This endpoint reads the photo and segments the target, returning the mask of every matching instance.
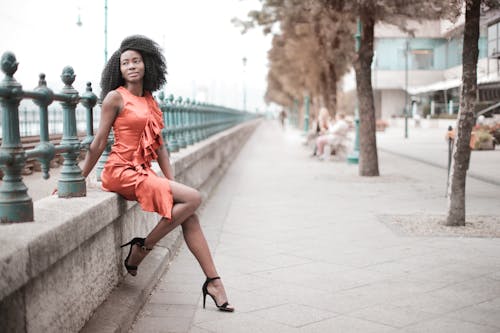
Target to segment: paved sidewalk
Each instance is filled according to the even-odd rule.
[[[322,162],[309,157],[309,152],[301,143],[302,138],[293,130],[281,131],[276,123],[268,122],[261,125],[244,148],[201,211],[203,224],[231,302],[236,308],[236,313],[220,313],[208,299],[208,309],[201,309],[201,287],[204,277],[195,260],[184,245],[159,283],[130,332],[453,332],[500,332],[500,238],[414,237],[397,234],[383,223],[384,215],[444,215],[446,208],[445,190],[446,170],[393,154],[379,152],[381,177],[358,177],[357,166],[339,162]],[[473,178],[468,181],[467,213],[473,215],[500,215],[500,187]]]
[[[384,132],[377,132],[377,145],[380,150],[412,158],[418,161],[448,169],[448,143],[445,138],[446,130],[441,128],[409,128],[408,133],[408,138],[404,139],[404,128],[390,127]],[[500,186],[500,146],[497,146],[495,151],[471,151],[471,158],[468,176],[474,178],[479,179],[496,184]]]

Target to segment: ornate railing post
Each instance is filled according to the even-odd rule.
[[[61,145],[65,151],[63,154],[64,160],[63,165],[58,183],[58,197],[80,197],[86,195],[86,185],[85,180],[78,165],[78,159],[80,148],[80,143],[78,139],[77,133],[75,112],[79,99],[78,92],[72,86],[76,76],[72,67],[68,66],[63,69],[61,79],[65,85],[62,90],[63,94],[69,97],[61,102],[63,113],[63,133]]]
[[[201,122],[200,111],[197,103],[194,99],[191,102],[191,107],[193,110],[193,122],[194,132],[193,130],[194,136],[194,142],[196,143],[202,140],[201,127],[200,128]]]
[[[185,126],[186,126],[184,118],[185,113],[183,104],[182,103],[183,100],[182,97],[178,97],[176,101],[175,100],[177,119],[177,141],[179,148],[184,148],[187,146],[186,137],[185,139],[186,130]]]
[[[193,112],[190,100],[188,97],[184,102],[185,107],[184,108],[185,114],[184,119],[185,117],[185,135],[186,145],[191,145],[194,143],[193,130],[193,123],[192,119],[193,115]]]
[[[111,148],[114,142],[114,134],[112,129],[111,129],[107,139],[107,143],[106,147],[98,161],[96,167],[96,179],[97,181],[101,181],[101,175],[105,164],[108,158],[111,151]]]
[[[91,82],[87,82],[86,86],[86,90],[84,94],[82,94],[81,99],[81,104],[85,107],[86,111],[86,138],[82,141],[81,146],[88,149],[88,148],[93,140],[94,136],[93,123],[93,109],[97,103],[97,97],[92,91]]]
[[[176,112],[174,104],[174,97],[171,93],[168,98],[167,113],[168,116],[166,125],[168,125],[168,147],[170,152],[175,152],[179,151],[179,147],[177,139],[178,134],[177,131]]]
[[[164,127],[161,132],[163,141],[166,148],[166,149],[170,151],[168,148],[168,129],[167,127],[169,126],[167,116],[167,106],[165,100],[165,96],[163,91],[160,91],[158,95],[159,105],[160,109],[162,113],[162,120],[163,118]]]
[[[39,77],[39,82],[38,87],[34,90],[44,97],[33,100],[39,106],[40,114],[40,144],[36,146],[34,152],[39,154],[38,160],[40,161],[44,179],[49,179],[50,161],[55,157],[55,146],[50,142],[48,126],[48,107],[53,101],[53,94],[52,90],[48,88],[45,78],[45,74],[41,73]]]
[[[33,204],[32,200],[27,193],[27,188],[22,180],[21,172],[26,160],[26,156],[20,139],[19,124],[19,105],[22,98],[22,86],[12,77],[17,70],[18,64],[14,54],[10,52],[2,54],[1,63],[2,72],[6,75],[0,83],[0,103],[2,111],[2,144],[0,148],[0,166],[4,174],[2,183],[0,187],[0,222],[22,222],[33,221]]]

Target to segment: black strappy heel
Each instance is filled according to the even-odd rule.
[[[203,297],[203,308],[205,308],[206,300],[206,296],[209,295],[212,299],[214,302],[216,306],[220,311],[229,312],[233,312],[235,308],[231,308],[230,309],[228,301],[221,305],[218,305],[216,300],[214,296],[208,292],[208,291],[207,287],[209,283],[215,280],[220,279],[220,277],[215,277],[211,278],[207,278],[205,282],[202,287]]]
[[[126,247],[124,246],[130,245],[129,253],[124,261],[124,265],[130,275],[135,276],[137,275],[137,271],[138,267],[137,265],[128,265],[128,260],[131,254],[133,245],[137,245],[140,246],[142,250],[149,251],[153,250],[151,249],[153,248],[147,248],[145,245],[145,238],[134,237],[132,240],[125,244],[121,245],[121,248]]]

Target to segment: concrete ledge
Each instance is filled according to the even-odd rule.
[[[128,202],[116,194],[97,190],[89,190],[86,198],[60,199],[54,196],[35,202],[35,223],[0,225],[0,327],[9,332],[78,332],[102,302],[101,309],[88,324],[88,332],[92,331],[93,323],[99,323],[99,332],[105,327],[115,327],[112,331],[121,331],[132,323],[133,316],[128,325],[125,317],[114,324],[112,320],[105,322],[107,304],[112,304],[112,308],[119,306],[128,308],[139,305],[135,312],[139,310],[158,277],[164,272],[169,260],[180,244],[181,232],[176,230],[159,244],[159,248],[144,262],[136,279],[124,278],[125,272],[122,262],[128,251],[119,249],[119,245],[135,236],[145,236],[159,220],[156,214],[143,212],[135,202]],[[253,120],[217,134],[172,156],[172,162],[176,180],[199,189],[205,199],[261,120]],[[122,281],[120,287],[111,294],[112,290]],[[130,310],[123,313],[131,314]]]

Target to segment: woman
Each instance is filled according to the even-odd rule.
[[[310,133],[307,139],[307,144],[313,144],[313,152],[311,156],[317,156],[317,149],[316,140],[319,136],[323,135],[328,132],[330,117],[328,110],[324,107],[320,107],[319,114],[316,123],[313,127],[314,127],[314,132]]]
[[[102,103],[100,125],[83,163],[82,174],[86,178],[106,147],[108,135],[112,126],[114,131],[115,141],[101,176],[102,186],[105,190],[115,192],[130,200],[138,201],[144,211],[155,211],[163,217],[145,239],[137,237],[122,246],[130,245],[129,252],[124,262],[127,272],[133,276],[137,274],[137,267],[154,245],[177,226],[182,225],[184,238],[190,250],[196,258],[207,278],[202,287],[204,308],[207,295],[211,296],[217,307],[222,311],[233,312],[234,308],[228,304],[223,285],[218,275],[207,243],[195,212],[201,202],[201,197],[198,191],[175,181],[167,152],[162,139],[161,130],[164,126],[160,109],[151,94],[166,83],[166,63],[159,46],[147,37],[135,35],[122,40],[121,47],[110,58],[103,71],[101,81],[101,93]],[[157,176],[151,168],[151,160],[157,161],[165,178]]]

